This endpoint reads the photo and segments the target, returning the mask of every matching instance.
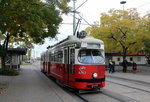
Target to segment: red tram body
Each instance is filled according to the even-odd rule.
[[[68,38],[53,46],[49,47],[47,51],[41,54],[41,71],[45,72],[59,81],[65,85],[66,85],[72,88],[80,90],[85,89],[90,89],[101,88],[105,86],[105,62],[104,49],[104,45],[103,41],[89,37],[86,37],[82,39],[78,38],[74,36],[69,36]]]

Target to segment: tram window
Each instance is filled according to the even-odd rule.
[[[56,51],[54,54],[54,62],[57,62],[58,60],[58,55]]]
[[[57,58],[58,60],[56,61],[61,62],[62,62],[63,58],[63,52],[61,51],[58,52],[58,56]]]
[[[101,53],[100,50],[87,49],[85,50],[80,50],[78,56],[78,57],[79,62],[86,64],[104,64],[105,62],[104,58]]]
[[[51,57],[51,61],[54,61],[54,54],[52,54]]]
[[[65,50],[64,53],[64,62],[66,65],[68,61],[67,56],[67,50]]]
[[[75,52],[74,49],[71,49],[70,54],[70,63],[73,64],[74,64],[74,63],[75,59],[74,61],[75,56]]]
[[[45,56],[45,62],[47,62],[47,53]]]
[[[44,53],[43,60],[45,63],[45,55]]]
[[[75,51],[76,50],[72,49],[70,51],[70,66],[71,64],[70,73],[73,74],[74,74],[74,69],[75,57]]]
[[[49,62],[50,62],[52,58],[51,54],[49,54]]]
[[[130,57],[130,61],[133,61],[133,59],[134,58]]]
[[[64,58],[65,68],[64,72],[67,72],[67,64],[68,60],[67,49],[65,49],[64,52]]]
[[[94,63],[104,63],[104,57],[102,56],[101,52],[97,50],[93,50],[92,52]]]
[[[87,63],[85,64],[90,63],[94,63],[92,58],[91,51],[89,50],[81,50],[79,53],[79,54],[78,58],[81,63]]]

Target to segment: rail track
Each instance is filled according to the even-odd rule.
[[[130,88],[138,90],[145,92],[150,93],[150,90],[146,90],[149,88],[150,88],[150,83],[136,80],[128,79],[124,78],[112,77],[111,78],[109,81],[107,78],[107,82],[108,82],[119,85]],[[136,84],[135,85],[131,85],[133,86],[129,85],[125,84],[126,83],[123,84],[122,82],[128,82],[132,84]],[[116,82],[111,80],[112,79],[116,79],[120,81],[123,81],[121,82]],[[146,89],[144,89],[143,86],[146,87],[148,88]],[[140,87],[141,86],[143,87]]]
[[[119,80],[123,80],[128,81],[134,83],[132,82],[137,83],[142,85],[149,86],[150,88],[150,82],[148,82],[137,80],[130,79],[124,78],[113,76],[107,76],[107,78],[111,78]]]
[[[45,75],[57,85],[59,86],[65,91],[73,97],[79,102],[98,102],[93,100],[99,100],[101,102],[107,102],[108,99],[110,102],[140,102],[138,101],[133,99],[119,94],[108,90],[107,89],[103,89],[97,92],[82,93],[78,93],[74,91],[71,89],[69,89],[57,83],[56,80],[55,80],[51,77],[50,77],[45,74]],[[35,71],[39,73],[36,69]],[[104,99],[108,98],[107,99],[107,100]]]

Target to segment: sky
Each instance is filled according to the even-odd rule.
[[[123,9],[123,4],[120,4],[121,1],[126,1],[126,4],[124,4],[124,8],[125,10],[131,8],[137,8],[138,12],[142,15],[140,16],[147,14],[145,13],[150,12],[150,1],[148,0],[87,0],[87,2],[86,2],[78,9],[77,10],[84,19],[90,24],[94,24],[95,21],[100,21],[100,14],[104,12],[108,12],[109,10],[113,8],[116,9]],[[59,31],[59,34],[57,36],[57,40],[55,39],[45,39],[45,43],[42,45],[34,45],[35,48],[33,49],[32,54],[32,58],[40,57],[41,53],[45,51],[46,51],[47,46],[55,44],[64,39],[68,37],[66,36],[73,35],[73,26],[70,24],[61,24],[58,31]],[[72,13],[70,13],[66,15],[62,15],[63,19],[63,22],[61,23],[71,23],[73,22],[73,18]],[[76,8],[80,6],[85,0],[77,0],[76,3]],[[85,28],[89,26],[90,25],[80,25],[80,31],[84,30]],[[73,7],[73,2],[71,2],[70,1],[69,6]],[[81,23],[86,24],[87,24],[82,18]]]

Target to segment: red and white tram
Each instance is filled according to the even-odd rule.
[[[89,37],[86,37],[82,39],[78,38],[75,36],[69,36],[68,38],[64,40],[53,46],[49,47],[47,51],[41,54],[41,70],[46,73],[53,77],[57,80],[66,85],[72,88],[80,90],[83,89],[90,89],[101,88],[105,86],[105,62],[104,49],[104,45],[103,41]]]

